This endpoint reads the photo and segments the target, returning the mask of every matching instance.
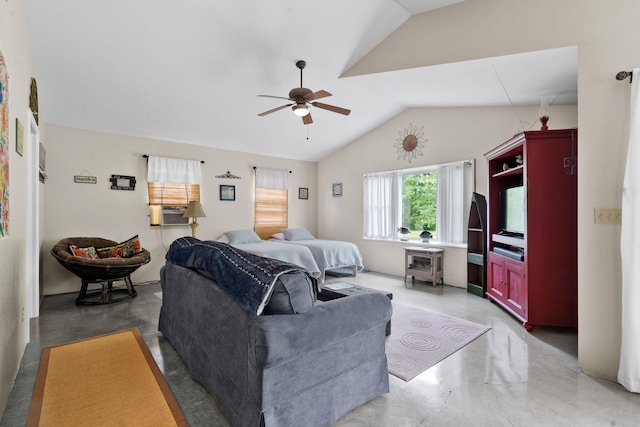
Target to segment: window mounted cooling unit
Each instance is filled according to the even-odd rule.
[[[162,206],[161,211],[161,226],[180,226],[189,225],[189,217],[182,217],[188,208],[184,206]]]

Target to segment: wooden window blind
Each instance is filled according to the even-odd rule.
[[[280,232],[284,228],[288,228],[288,190],[284,189],[255,188],[255,212],[254,227],[255,231],[261,238],[266,239],[271,238],[272,234]]]
[[[156,205],[181,206],[187,206],[190,201],[200,201],[200,184],[179,184],[156,182],[148,182],[149,205]]]

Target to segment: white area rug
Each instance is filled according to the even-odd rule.
[[[393,307],[393,313],[391,323],[391,333],[386,342],[386,350],[389,372],[393,375],[402,379],[408,381],[457,351],[492,328],[453,317],[415,308],[392,301]]]

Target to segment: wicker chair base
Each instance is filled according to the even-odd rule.
[[[136,297],[137,293],[131,281],[130,276],[127,276],[119,279],[110,279],[109,281],[91,280],[87,280],[83,279],[81,289],[76,300],[76,305],[96,305],[113,303]],[[113,288],[113,282],[117,281],[122,280],[126,283],[126,288]],[[87,290],[90,283],[101,283],[101,289],[91,290]]]

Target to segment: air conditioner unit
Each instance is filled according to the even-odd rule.
[[[189,225],[189,217],[182,217],[188,208],[185,206],[162,206],[160,218],[161,220],[159,225],[164,226],[182,226]]]

